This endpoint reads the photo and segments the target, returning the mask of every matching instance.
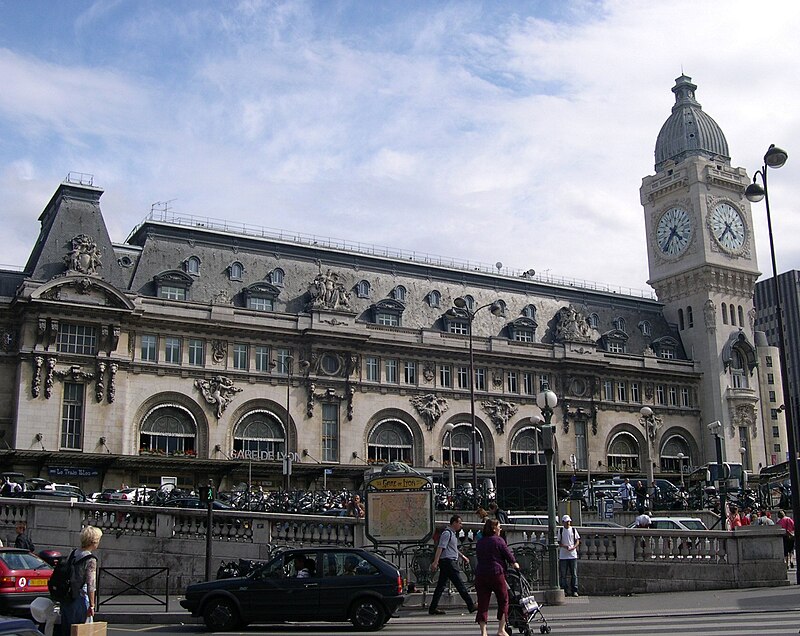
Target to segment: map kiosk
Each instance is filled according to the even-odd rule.
[[[401,462],[392,462],[383,467],[381,471],[372,475],[365,481],[366,537],[374,543],[413,544],[425,543],[432,537],[434,529],[434,507],[433,484],[430,478]]]

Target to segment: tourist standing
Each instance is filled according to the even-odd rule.
[[[561,586],[567,596],[578,597],[578,582],[577,565],[578,555],[577,551],[580,544],[580,536],[577,530],[572,527],[572,521],[569,515],[562,516],[562,527],[558,529],[559,557],[559,569]]]

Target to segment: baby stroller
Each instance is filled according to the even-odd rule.
[[[511,569],[506,573],[506,578],[509,589],[509,611],[507,620],[508,624],[512,629],[516,629],[525,636],[531,636],[531,622],[536,621],[539,625],[539,631],[543,634],[550,633],[551,629],[539,606],[534,597],[530,584],[526,578],[515,569]]]

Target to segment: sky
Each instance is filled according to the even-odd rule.
[[[0,213],[6,237],[1,265],[23,267],[39,232],[38,216],[68,172],[88,173],[104,192],[100,204],[113,242],[122,242],[152,209],[315,235],[521,270],[534,269],[539,276],[573,278],[633,290],[649,290],[643,208],[638,197],[642,178],[654,173],[654,142],[674,103],[674,80],[684,72],[698,85],[697,99],[726,134],[733,163],[754,174],[771,142],[790,153],[786,167],[768,174],[778,271],[800,268],[800,178],[800,3],[795,1],[691,0],[531,0],[527,1],[307,0],[0,0]],[[752,206],[760,271],[771,274],[764,203]]]

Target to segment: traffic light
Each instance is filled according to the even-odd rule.
[[[214,489],[215,488],[211,485],[200,487],[200,502],[206,503],[214,501],[215,494]]]

